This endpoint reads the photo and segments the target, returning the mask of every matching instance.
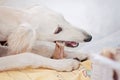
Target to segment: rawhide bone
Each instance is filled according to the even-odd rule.
[[[64,44],[65,46],[64,42],[62,42],[56,41],[56,44],[54,52],[52,58],[55,59],[61,59],[65,57],[64,48]]]

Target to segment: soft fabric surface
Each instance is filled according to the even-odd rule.
[[[20,70],[8,71],[0,72],[0,80],[90,80],[91,68],[91,61],[87,60],[87,61],[81,63],[81,64],[78,70],[75,70],[71,72],[58,72],[54,70],[46,69],[41,69],[43,68],[39,69],[30,69]]]

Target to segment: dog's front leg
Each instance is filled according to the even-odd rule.
[[[43,57],[42,56],[31,53],[23,53],[25,54],[20,54],[14,55],[3,57],[0,58],[0,71],[15,69],[20,69],[28,67],[37,68],[41,67],[53,69],[60,71],[71,71],[78,68],[80,63],[81,62],[76,61],[78,60],[70,59],[66,59],[56,60]]]

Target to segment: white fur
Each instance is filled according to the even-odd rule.
[[[29,52],[33,52],[39,54],[43,52],[41,51],[39,51],[40,46],[36,45],[36,42],[43,41],[49,42],[52,43],[57,40],[69,41],[84,42],[84,38],[85,40],[87,38],[89,34],[88,34],[84,31],[76,28],[66,21],[62,15],[51,10],[47,8],[38,6],[35,6],[35,7],[24,10],[20,10],[7,7],[0,7],[0,41],[8,41],[8,45],[9,53],[7,54],[17,54],[19,55],[16,55],[4,57],[0,58],[0,70],[6,70],[10,69],[19,68],[30,66],[35,67],[45,67],[58,70],[61,71],[72,71],[70,70],[75,69],[79,66],[79,62],[75,60],[71,59],[56,60],[48,59],[50,58],[45,58],[39,55],[28,53]],[[58,26],[62,27],[63,31],[58,34],[54,34],[54,33]],[[80,54],[71,54],[70,57],[68,53],[67,52],[68,58],[74,58],[76,57],[81,58]],[[47,55],[45,56],[49,57],[51,56]],[[23,53],[22,54],[18,54],[19,53]],[[36,48],[37,46],[38,48],[38,49]],[[49,53],[49,52],[50,51],[46,52]]]

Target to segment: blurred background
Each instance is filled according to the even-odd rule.
[[[9,6],[17,8],[27,8],[34,5],[42,5],[47,6],[47,7],[56,11],[64,15],[65,19],[71,23],[72,24],[79,28],[81,28],[85,30],[91,34],[92,34],[93,38],[93,40],[89,43],[82,43],[79,45],[81,46],[75,49],[78,50],[90,52],[99,52],[101,49],[109,47],[120,47],[120,0],[0,0],[0,5],[3,6]]]

